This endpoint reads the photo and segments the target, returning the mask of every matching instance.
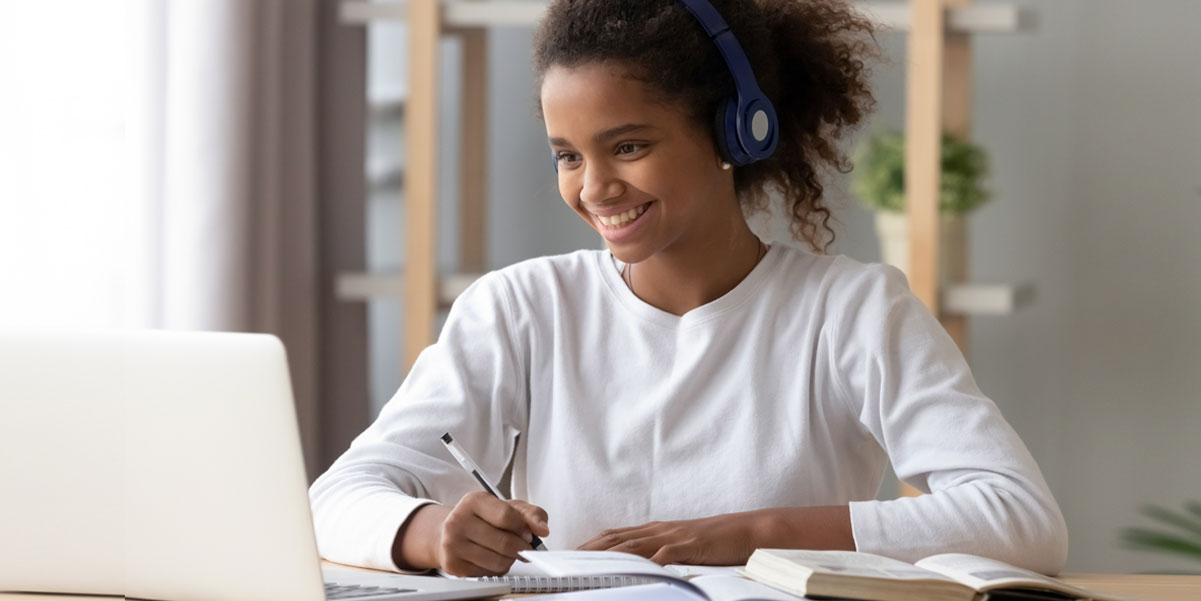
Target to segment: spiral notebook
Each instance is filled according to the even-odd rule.
[[[505,584],[511,587],[511,592],[517,594],[569,592],[629,586],[653,583],[657,581],[648,578],[629,576],[581,576],[567,577],[541,576],[520,576],[506,575],[476,578],[471,580],[484,583]]]
[[[658,581],[642,576],[602,574],[563,576],[553,576],[531,563],[515,562],[508,573],[502,576],[492,576],[473,578],[458,578],[442,573],[446,577],[480,582],[505,584],[511,587],[513,594],[569,592],[645,584]]]
[[[522,555],[532,560],[528,563],[516,562],[506,575],[466,579],[480,582],[507,584],[515,594],[568,592],[661,583],[665,581],[684,581],[696,576],[722,574],[733,575],[735,568],[679,565],[660,566],[640,557],[621,553],[590,551],[551,551],[526,553]]]

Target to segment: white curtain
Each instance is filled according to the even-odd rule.
[[[320,286],[317,216],[317,6],[314,0],[172,0],[159,7],[162,81],[156,101],[161,122],[156,143],[160,165],[158,233],[158,320],[164,328],[264,332],[279,335],[286,345],[304,440],[309,443],[311,465],[313,443],[319,439],[317,400],[321,386],[318,354]]]
[[[0,113],[0,324],[161,328],[274,333],[285,341],[310,475],[317,474],[366,422],[365,368],[360,364],[365,345],[363,308],[340,307],[332,301],[332,272],[362,267],[362,197],[322,208],[317,200],[323,178],[331,196],[356,194],[355,183],[336,190],[338,181],[362,180],[361,153],[345,152],[343,138],[361,147],[362,124],[342,117],[323,123],[317,107],[326,100],[328,112],[342,109],[319,89],[318,78],[362,71],[362,35],[337,24],[334,0],[57,0],[53,2],[0,3],[0,75],[6,83]],[[336,145],[348,159],[319,154],[318,136],[333,130]],[[361,87],[340,92],[341,102],[362,102]],[[344,224],[338,240],[322,227],[319,214],[327,223]],[[339,408],[319,402],[342,397]],[[326,57],[318,54],[321,39],[327,41]]]
[[[60,2],[0,2],[0,183],[0,326],[69,327],[145,327],[154,325],[152,272],[146,259],[151,255],[151,205],[147,176],[147,134],[151,126],[146,118],[152,84],[149,77],[151,3],[143,0],[98,3],[87,0],[64,0]]]
[[[162,147],[162,323],[168,328],[280,331],[288,327],[311,330],[315,316],[316,240],[315,97],[316,93],[315,6],[311,0],[177,0],[168,4],[164,16],[165,80],[160,101],[163,108]]]

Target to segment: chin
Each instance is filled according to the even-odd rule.
[[[615,257],[622,262],[628,264],[636,264],[641,262],[648,258],[652,254],[641,248],[622,245],[618,246],[610,243],[606,239],[606,246]]]

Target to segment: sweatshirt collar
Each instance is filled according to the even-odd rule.
[[[710,321],[737,308],[756,296],[779,262],[781,254],[780,246],[768,243],[766,253],[747,276],[732,289],[719,298],[691,310],[679,317],[647,303],[633,294],[621,276],[621,271],[625,264],[614,256],[608,249],[596,254],[596,267],[601,270],[605,286],[625,308],[640,318],[667,328],[676,329],[693,327]]]

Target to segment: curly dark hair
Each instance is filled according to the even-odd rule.
[[[845,174],[851,170],[851,163],[836,144],[876,107],[868,82],[870,72],[863,61],[881,55],[873,24],[850,7],[845,0],[709,0],[724,17],[746,53],[761,88],[777,109],[781,135],[775,153],[768,159],[734,170],[735,190],[745,214],[770,210],[770,193],[773,188],[782,194],[794,238],[807,242],[815,252],[825,253],[836,234],[828,223],[832,214],[823,204],[820,168],[828,165]],[[681,105],[697,124],[712,131],[718,104],[734,92],[733,80],[723,58],[698,23],[678,0],[553,0],[534,37],[535,94],[538,118],[544,119],[538,92],[548,69],[555,65],[571,67],[598,61],[615,61],[629,66],[631,76],[647,84],[655,97]],[[830,234],[823,245],[821,228]]]

